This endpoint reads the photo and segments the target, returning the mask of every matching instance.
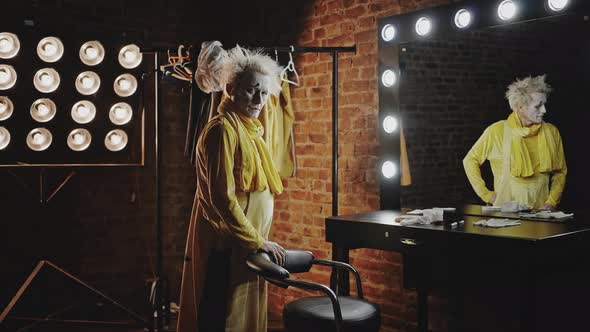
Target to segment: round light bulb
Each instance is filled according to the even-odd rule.
[[[459,28],[463,29],[470,25],[471,21],[471,14],[468,10],[464,9],[460,9],[455,15],[455,25]]]
[[[89,112],[90,112],[89,108],[83,105],[79,105],[76,110],[78,114],[80,117],[84,117],[88,116]]]
[[[131,83],[126,79],[120,79],[118,83],[121,89],[123,90],[127,90],[131,87]]]
[[[118,119],[124,119],[127,115],[127,111],[124,109],[120,107],[116,107],[115,110],[115,117]]]
[[[42,103],[41,103],[36,106],[38,107],[36,107],[39,114],[39,115],[43,116],[47,115],[50,111],[49,107],[46,105]]]
[[[517,7],[515,3],[511,0],[504,0],[498,7],[498,16],[503,20],[509,20],[513,18],[516,15],[517,11]]]
[[[5,141],[4,140],[6,137],[3,131],[0,131],[0,145],[3,145],[1,144]]]
[[[127,61],[131,62],[135,60],[136,58],[136,53],[130,50],[128,50],[124,52],[124,56]]]
[[[88,76],[84,76],[82,79],[82,85],[86,88],[90,88],[92,87],[94,83],[94,79],[93,78]]]
[[[417,20],[415,28],[417,33],[421,36],[424,36],[431,32],[432,27],[432,23],[431,20],[425,17],[422,17]]]
[[[397,128],[398,126],[398,122],[396,118],[392,116],[386,116],[383,121],[383,128],[386,133],[390,134],[394,132]]]
[[[44,44],[42,48],[44,52],[47,56],[51,56],[55,55],[57,51],[57,47],[53,44],[48,42],[49,43]]]
[[[14,45],[12,41],[10,39],[6,38],[1,38],[0,41],[0,51],[4,52],[8,52],[12,49]]]
[[[84,143],[85,139],[84,135],[81,133],[76,133],[73,138],[73,140],[76,145],[80,145]]]
[[[397,76],[395,72],[391,70],[387,69],[389,70],[385,70],[382,75],[382,83],[385,87],[389,87],[393,86],[396,82],[397,80]]]
[[[33,140],[35,144],[40,145],[41,145],[46,142],[46,136],[41,133],[36,133],[34,134],[33,135]]]
[[[5,69],[0,69],[0,84],[4,84],[8,82],[10,80],[11,76],[10,72],[3,70]]]
[[[388,24],[384,26],[381,32],[382,39],[385,41],[390,41],[394,39],[396,34],[396,30],[394,26],[390,24]]]
[[[122,137],[118,134],[115,133],[111,135],[109,139],[113,145],[117,145],[121,143],[122,141]]]
[[[560,11],[562,10],[568,5],[569,1],[570,0],[549,0],[548,3],[549,8],[553,11]]]
[[[90,46],[85,49],[85,53],[89,59],[95,59],[98,55],[98,50],[95,48],[91,46]]]
[[[2,114],[6,112],[8,108],[7,104],[2,100],[0,100],[0,114]]]
[[[53,77],[47,73],[42,73],[39,78],[40,78],[41,84],[45,86],[50,86],[54,81]]]
[[[382,168],[382,173],[384,177],[389,179],[394,177],[395,176],[397,172],[397,168],[395,164],[394,163],[390,161],[387,161],[383,163]]]

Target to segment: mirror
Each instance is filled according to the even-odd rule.
[[[455,34],[443,39],[415,41],[400,44],[400,113],[402,118],[413,181],[412,186],[402,188],[402,206],[461,205],[467,203],[484,204],[470,186],[461,161],[488,125],[507,118],[511,111],[505,96],[507,86],[517,78],[547,74],[546,80],[553,88],[546,105],[545,121],[554,124],[559,130],[562,137],[568,169],[566,184],[559,209],[578,210],[583,208],[586,188],[590,188],[590,180],[585,171],[590,169],[588,139],[586,134],[590,132],[589,84],[590,68],[590,22],[579,14],[545,19]],[[481,168],[489,190],[494,188],[489,162],[485,162]]]

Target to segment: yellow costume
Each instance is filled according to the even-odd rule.
[[[258,119],[249,118],[236,111],[230,100],[225,100],[219,107],[220,114],[208,123],[198,143],[197,162],[198,184],[189,229],[186,250],[186,260],[184,265],[180,301],[181,305],[177,328],[178,332],[199,332],[217,331],[219,326],[224,326],[225,331],[247,332],[266,331],[267,300],[267,290],[265,282],[247,269],[244,258],[250,252],[260,248],[269,233],[273,215],[273,194],[282,192],[283,187],[262,137],[263,129]],[[214,301],[214,296],[207,296],[212,293],[218,297],[225,297],[224,313],[219,317],[202,313]],[[229,264],[226,270],[220,269],[208,270],[209,266],[214,266],[221,255]],[[220,280],[227,281],[220,286]]]
[[[294,112],[291,101],[290,88],[288,81],[283,81],[280,96],[270,96],[260,115],[260,120],[264,128],[264,139],[268,146],[274,163],[281,177],[284,178],[295,175],[295,162],[293,135]]]
[[[497,197],[493,205],[500,206],[503,202],[513,200],[535,209],[543,208],[546,203],[554,206],[558,204],[565,185],[567,170],[561,137],[557,128],[549,123],[534,124],[530,127],[523,127],[517,115],[513,112],[507,119],[495,123],[488,127],[464,158],[463,163],[467,176],[472,186],[480,198],[489,203],[495,191]],[[481,176],[480,166],[488,159],[494,176],[494,191],[488,190]]]

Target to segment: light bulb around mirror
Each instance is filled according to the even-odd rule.
[[[396,118],[392,116],[386,116],[383,121],[383,128],[386,133],[390,134],[394,132],[398,127],[398,122]]]
[[[95,41],[89,41],[84,43],[81,47],[79,53],[79,57],[82,62],[86,65],[90,66],[94,66],[100,64],[103,60],[105,56],[105,50],[102,44],[98,41],[94,40]]]
[[[109,112],[109,118],[112,123],[116,125],[124,125],[130,122],[133,113],[132,109],[130,105],[124,102],[120,102],[113,105]]]
[[[59,87],[60,83],[60,77],[57,71],[51,68],[45,68],[37,71],[34,77],[33,82],[36,89],[41,92],[46,93],[50,93],[55,91]]]
[[[116,94],[121,97],[127,97],[133,95],[137,89],[137,80],[133,75],[129,74],[122,74],[117,77],[114,82],[113,88]]]
[[[0,150],[2,150],[6,148],[10,142],[11,138],[10,133],[5,127],[0,127]]]
[[[46,37],[39,42],[37,46],[37,53],[40,59],[46,62],[51,63],[56,62],[62,58],[64,51],[64,47],[62,42],[59,38],[55,37]]]
[[[467,27],[471,24],[471,13],[466,9],[460,9],[460,10],[456,12],[454,21],[456,26],[461,29],[463,29]]]
[[[424,36],[430,33],[432,28],[432,23],[430,19],[425,17],[422,17],[417,20],[415,27],[416,32],[421,36]]]
[[[16,56],[20,49],[20,42],[18,38],[15,34],[7,32],[0,32],[0,59],[10,59]]]
[[[382,84],[386,87],[390,87],[394,85],[397,81],[397,77],[396,73],[392,70],[388,69],[389,70],[385,70],[382,75]]]
[[[14,106],[12,102],[8,97],[4,96],[0,96],[0,121],[6,120],[6,119],[10,118],[13,112]]]
[[[35,121],[44,123],[52,120],[56,114],[56,107],[55,103],[51,100],[47,98],[42,98],[37,100],[31,105],[30,112],[31,116]]]
[[[7,90],[13,87],[15,84],[17,80],[17,76],[16,71],[15,71],[13,66],[4,64],[0,64],[0,90]]]
[[[395,38],[396,34],[396,30],[394,26],[390,24],[386,24],[382,29],[381,34],[382,39],[387,42],[392,40]]]
[[[86,124],[92,121],[95,117],[96,113],[96,109],[95,105],[91,102],[87,100],[79,101],[72,106],[71,112],[71,116],[73,120],[77,123],[82,124]]]
[[[76,79],[75,84],[77,90],[80,94],[85,95],[91,95],[95,93],[99,90],[101,83],[100,77],[95,72],[91,71],[86,71],[79,74]]]
[[[569,0],[548,0],[548,5],[551,10],[556,12],[565,9],[569,3]]]
[[[71,131],[68,136],[67,143],[70,149],[74,151],[83,151],[87,149],[90,145],[92,140],[92,136],[88,130],[82,128],[78,128]]]
[[[114,152],[122,150],[127,144],[128,139],[127,134],[123,131],[119,129],[116,129],[111,131],[106,135],[105,140],[105,145],[107,149]]]
[[[506,21],[511,19],[515,17],[518,9],[516,4],[511,0],[503,0],[498,7],[498,17],[502,20]]]
[[[26,142],[29,148],[34,151],[42,151],[47,149],[51,145],[52,141],[52,135],[50,131],[45,128],[37,128],[32,130],[31,130],[27,136]]]
[[[142,60],[142,54],[138,46],[134,44],[130,44],[125,46],[119,51],[118,58],[119,62],[122,67],[127,69],[131,69],[135,68],[141,64]]]
[[[395,164],[391,161],[387,161],[383,163],[382,168],[382,173],[384,177],[389,179],[394,177],[397,173],[397,168]]]

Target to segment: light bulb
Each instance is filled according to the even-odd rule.
[[[382,39],[385,41],[390,41],[394,39],[396,35],[396,30],[394,26],[390,24],[388,24],[384,26],[381,32]]]
[[[79,116],[82,117],[87,117],[90,112],[89,108],[83,105],[80,105],[76,110]]]
[[[127,111],[124,109],[120,107],[116,107],[115,110],[115,117],[120,120],[123,119],[127,116]]]
[[[387,69],[389,70],[385,70],[382,75],[382,83],[385,87],[389,87],[393,86],[396,82],[397,80],[397,76],[395,72],[391,70]]]
[[[9,72],[2,68],[1,70],[0,68],[0,84],[4,84],[8,82],[10,80],[11,76],[10,72]]]
[[[33,140],[35,144],[40,145],[41,145],[46,142],[46,136],[41,133],[36,133],[34,134],[33,135]]]
[[[424,36],[431,32],[432,26],[431,20],[425,17],[422,17],[417,20],[415,30],[416,28],[416,31],[419,35]]]
[[[513,18],[516,14],[517,10],[517,7],[515,3],[511,0],[504,0],[498,7],[498,16],[503,20],[509,20]]]
[[[50,86],[54,81],[53,77],[47,73],[42,73],[39,78],[40,78],[41,84],[45,86]]]
[[[94,83],[94,79],[93,78],[88,76],[84,76],[82,79],[82,85],[86,88],[90,88],[92,87]]]
[[[131,84],[128,80],[124,79],[120,79],[119,81],[119,85],[122,90],[128,90],[130,88]]]
[[[0,145],[2,145],[2,142],[3,144],[5,137],[6,139],[5,133],[2,131],[0,131]]]
[[[390,134],[394,132],[397,128],[398,126],[398,122],[396,118],[392,116],[386,116],[383,121],[383,128],[386,133]]]
[[[396,175],[397,171],[396,165],[392,162],[391,161],[387,161],[383,163],[382,168],[382,173],[385,178],[392,178]]]
[[[91,46],[90,46],[85,49],[85,54],[91,59],[95,59],[98,55],[98,50],[95,48]]]
[[[84,135],[81,133],[76,133],[73,138],[74,142],[76,145],[80,145],[84,143],[85,139]]]
[[[47,42],[49,43],[44,44],[42,48],[43,48],[44,53],[48,56],[52,56],[56,54],[57,50],[57,48],[54,44]]]
[[[548,2],[549,8],[553,11],[560,11],[562,10],[568,5],[569,1],[570,0],[549,0]]]
[[[121,143],[122,141],[122,137],[118,134],[114,133],[110,136],[109,140],[110,139],[112,145],[117,145]]]
[[[8,108],[7,104],[3,101],[5,100],[0,100],[0,114],[2,114],[6,112]]]
[[[42,103],[41,103],[36,106],[37,110],[40,116],[44,116],[48,114],[50,111],[49,107],[46,105]]]
[[[12,41],[10,39],[6,38],[1,38],[0,41],[0,51],[3,52],[8,52],[12,49],[14,45]]]
[[[466,28],[471,22],[471,14],[468,10],[464,9],[461,9],[456,13],[455,18],[455,25],[459,28]]]
[[[124,56],[127,61],[130,62],[134,61],[136,58],[136,53],[130,50],[128,50],[124,52]]]

